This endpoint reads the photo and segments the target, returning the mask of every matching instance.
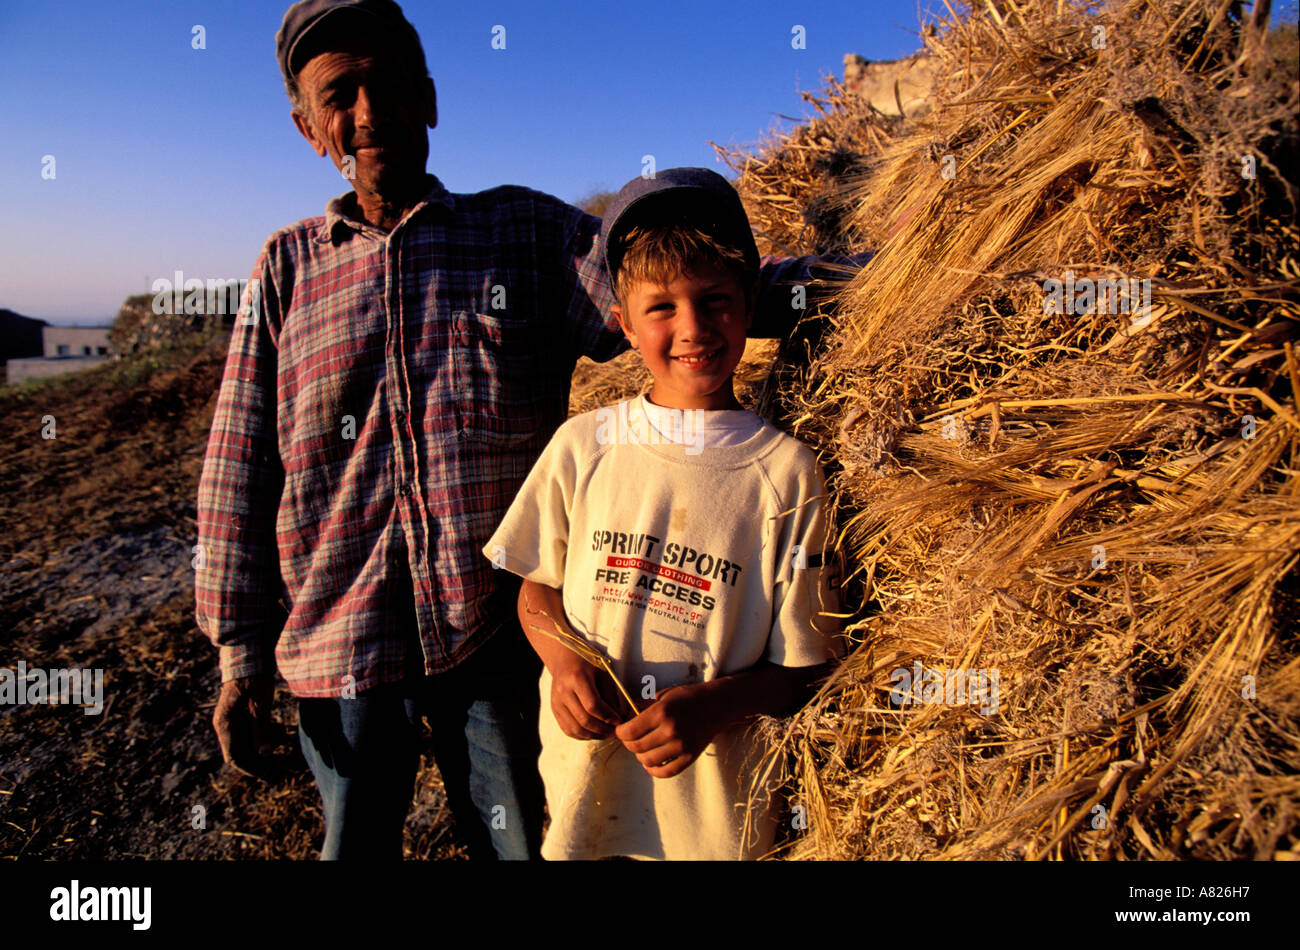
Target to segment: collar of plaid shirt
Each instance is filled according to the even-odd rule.
[[[331,200],[326,205],[324,220],[317,232],[317,240],[326,243],[336,243],[343,238],[338,229],[368,232],[382,239],[386,232],[363,221],[357,211],[355,191]],[[438,205],[454,215],[456,208],[455,198],[434,175],[428,175],[428,188],[423,196],[407,216],[419,213],[428,205]]]

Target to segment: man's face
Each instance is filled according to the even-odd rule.
[[[648,398],[657,405],[682,409],[728,409],[736,407],[731,383],[732,373],[742,356],[752,316],[743,283],[731,272],[703,265],[695,273],[680,275],[665,287],[642,281],[630,289],[625,304],[613,308],[632,346],[638,348],[655,381]]]
[[[292,113],[295,124],[320,156],[328,154],[341,173],[350,178],[359,194],[398,194],[421,183],[428,155],[427,127],[436,125],[436,102],[431,80],[414,72],[406,57],[395,55],[392,49],[380,50],[378,40],[362,35],[341,41],[338,48],[316,54],[298,71],[297,80],[306,109]]]

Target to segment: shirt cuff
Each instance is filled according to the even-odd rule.
[[[254,676],[273,676],[275,671],[273,652],[259,645],[226,645],[218,647],[222,683],[236,679]]]

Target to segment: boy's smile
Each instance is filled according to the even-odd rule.
[[[732,389],[732,374],[743,354],[751,318],[749,300],[742,282],[731,272],[709,266],[699,266],[694,273],[680,275],[664,287],[647,281],[636,284],[627,294],[626,307],[616,305],[615,312],[631,344],[640,351],[655,381],[648,398],[658,406],[682,409],[740,409]]]

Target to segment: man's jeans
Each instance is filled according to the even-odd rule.
[[[544,797],[537,765],[539,751],[538,724],[540,664],[517,625],[507,624],[458,667],[442,674],[358,693],[356,698],[299,699],[299,734],[302,751],[314,775],[323,800],[327,827],[321,860],[362,858],[401,859],[403,828],[412,797],[420,750],[419,716],[425,715],[433,732],[433,750],[460,838],[473,859],[530,859],[539,857]]]

